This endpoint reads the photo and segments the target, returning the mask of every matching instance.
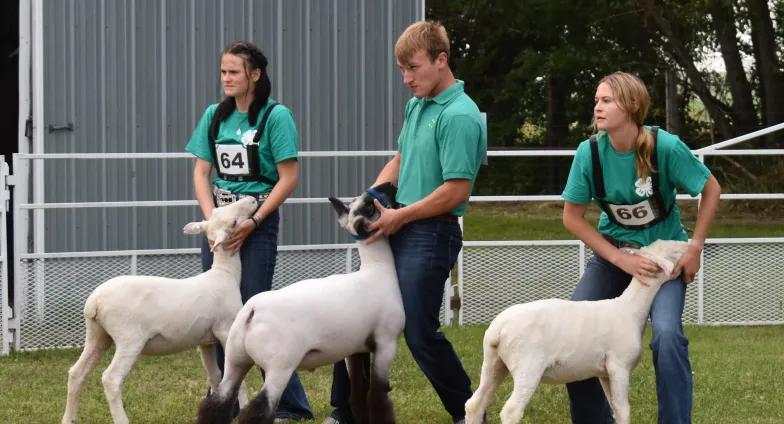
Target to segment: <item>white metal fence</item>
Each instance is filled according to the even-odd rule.
[[[173,277],[196,275],[201,269],[198,249],[99,252],[27,253],[26,235],[16,237],[15,307],[21,317],[18,348],[24,350],[80,346],[83,336],[82,307],[89,292],[104,280],[120,274],[152,274]],[[467,241],[459,257],[454,285],[447,280],[442,318],[443,324],[469,324],[489,322],[497,313],[511,304],[549,297],[568,298],[592,253],[578,240],[557,240],[553,241]],[[708,239],[703,254],[703,265],[698,277],[688,291],[684,322],[704,324],[776,324],[784,322],[784,238],[758,239]],[[273,288],[278,288],[302,279],[323,276],[357,269],[359,260],[354,244],[336,245],[280,246]],[[40,213],[45,209],[188,205],[196,205],[196,200],[186,201],[66,203],[27,203],[15,201],[13,213],[19,218],[31,210]],[[189,157],[188,153],[140,154],[24,154],[15,156],[15,169],[20,169],[17,163],[30,160],[72,159],[152,159]],[[703,160],[705,155],[783,155],[784,150],[717,150],[723,147],[784,128],[784,123],[777,126],[693,152]],[[560,195],[547,196],[473,196],[470,201],[561,201]],[[487,156],[574,156],[573,151],[491,151]],[[302,152],[300,156],[393,156],[395,151],[372,151],[368,152]],[[723,194],[722,199],[784,199],[784,193],[772,194]],[[288,199],[287,203],[327,203],[327,198]],[[456,295],[462,301],[456,318],[449,306]],[[692,199],[686,195],[679,195],[678,199]]]

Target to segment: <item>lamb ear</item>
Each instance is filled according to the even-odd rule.
[[[191,222],[185,225],[184,229],[183,227],[183,232],[186,234],[200,234],[203,230],[204,226],[206,226],[207,222],[208,221],[199,221],[197,222]]]
[[[666,274],[667,276],[671,275],[674,268],[674,263],[669,260],[659,255],[655,254],[650,254],[650,259],[654,261]]]
[[[228,233],[224,230],[219,230],[214,241],[213,247],[211,248],[211,252],[214,252],[217,247],[219,246],[229,238]]]
[[[348,222],[347,220],[348,214],[348,209],[346,205],[338,199],[333,197],[328,198],[332,204],[338,216],[338,221],[341,226],[345,228]]]

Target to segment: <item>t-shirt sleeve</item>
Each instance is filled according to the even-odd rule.
[[[185,148],[186,151],[204,160],[212,162],[212,155],[209,146],[208,133],[210,124],[213,116],[216,109],[217,105],[212,105],[207,108],[197,124],[191,137]]]
[[[402,153],[402,146],[404,142],[405,138],[404,136],[406,132],[406,128],[408,120],[408,115],[413,101],[415,101],[415,98],[411,98],[406,104],[404,111],[404,119],[399,136],[398,135],[397,151]]]
[[[586,204],[590,202],[592,198],[592,191],[590,185],[589,173],[591,169],[588,165],[590,162],[590,147],[588,142],[583,142],[578,147],[576,151],[562,196],[567,201],[576,204]]]
[[[680,187],[693,197],[695,197],[701,193],[710,175],[710,171],[690,150],[686,144],[674,135],[675,138],[668,153],[668,160],[667,162],[668,170],[667,174],[674,185]]]
[[[444,180],[453,179],[473,179],[478,172],[480,148],[482,133],[481,123],[469,115],[456,115],[447,118],[440,124],[438,141],[439,145],[439,156],[442,169],[442,176]]]
[[[277,106],[270,115],[268,127],[271,150],[275,163],[298,157],[298,136],[295,121],[293,115],[290,110],[281,106]]]

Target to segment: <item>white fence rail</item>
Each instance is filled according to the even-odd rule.
[[[18,313],[21,338],[15,345],[15,349],[28,350],[80,346],[83,338],[82,308],[85,298],[97,284],[118,274],[153,274],[179,278],[197,274],[201,269],[198,249],[48,253],[22,253],[28,250],[17,249],[15,264],[15,309]],[[466,241],[459,256],[454,284],[446,280],[442,321],[446,326],[455,322],[462,324],[486,323],[508,305],[548,297],[568,297],[592,254],[579,240],[556,240],[552,241]],[[784,317],[784,238],[708,239],[703,254],[703,267],[688,292],[684,322],[703,324],[783,324]],[[304,246],[280,246],[273,287],[278,288],[299,280],[358,269],[359,260],[354,243]],[[16,203],[13,212],[18,218],[22,210],[33,210],[40,214],[44,209],[196,205],[196,200],[185,201],[58,203]],[[191,158],[187,153],[137,153],[129,154],[15,154],[15,162],[66,159],[132,159]],[[470,202],[529,201],[562,201],[560,195],[544,196],[472,196]],[[713,148],[693,151],[703,161],[705,155],[783,155],[784,149],[722,151]],[[301,157],[393,156],[395,151],[344,151],[340,152],[300,152]],[[574,151],[490,151],[487,156],[574,156]],[[723,194],[721,199],[784,199],[784,193]],[[287,199],[287,203],[327,203],[327,198]],[[461,305],[456,318],[449,307],[457,296]],[[679,195],[677,199],[693,199],[687,195]],[[728,140],[721,147],[733,145]]]

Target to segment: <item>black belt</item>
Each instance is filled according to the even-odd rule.
[[[619,241],[608,235],[602,234],[602,237],[609,242],[618,249],[625,248],[639,249],[642,247],[634,243]]]
[[[449,223],[458,223],[458,217],[447,212],[438,215],[425,218],[421,218],[424,220],[431,220]],[[398,208],[408,206],[403,204],[398,204]]]

